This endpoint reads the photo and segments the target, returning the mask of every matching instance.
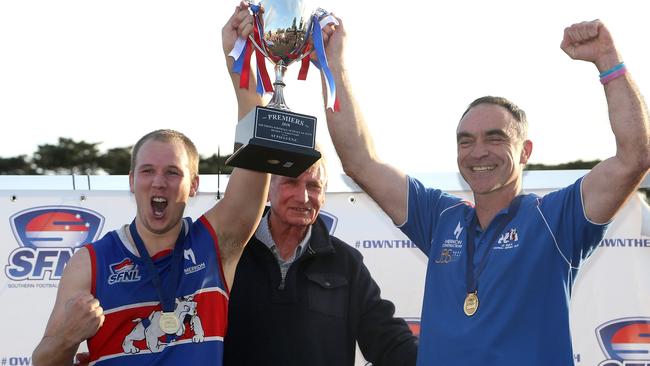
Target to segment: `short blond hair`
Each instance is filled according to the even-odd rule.
[[[130,170],[135,171],[137,155],[143,144],[148,141],[151,140],[163,142],[171,142],[169,141],[179,142],[183,145],[187,154],[189,162],[189,168],[192,178],[198,176],[199,164],[199,155],[195,145],[187,136],[180,132],[169,129],[160,129],[148,133],[139,139],[132,149]]]

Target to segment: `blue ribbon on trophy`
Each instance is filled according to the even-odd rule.
[[[322,29],[330,24],[338,25],[336,18],[328,14],[319,20],[319,14],[314,14],[312,21],[312,26],[317,23],[319,26],[318,30],[313,32],[312,34],[314,46],[314,51],[316,52],[318,60],[312,59],[312,62],[322,73],[326,82],[327,96],[328,94],[327,103],[327,107],[335,111],[339,110],[338,103],[336,96],[336,90],[335,81],[327,61],[322,34]],[[317,61],[322,59],[322,62]]]

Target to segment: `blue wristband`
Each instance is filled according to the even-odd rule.
[[[599,76],[601,79],[606,77],[611,74],[619,70],[624,67],[625,67],[624,62],[621,62],[613,67],[601,73],[600,74]]]

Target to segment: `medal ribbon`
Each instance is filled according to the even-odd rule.
[[[174,312],[175,308],[175,295],[178,285],[180,277],[180,270],[182,257],[184,233],[183,225],[181,225],[181,230],[176,241],[171,260],[170,277],[167,285],[163,287],[159,273],[155,267],[153,261],[146,248],[142,239],[137,231],[134,218],[129,227],[130,232],[140,256],[144,263],[147,270],[150,274],[151,280],[159,298],[163,312]]]
[[[467,259],[466,276],[467,294],[477,292],[478,282],[477,284],[478,278],[487,264],[487,260],[494,246],[497,242],[498,237],[506,226],[516,215],[521,203],[523,196],[519,195],[512,201],[508,209],[508,213],[502,219],[494,233],[490,241],[487,242],[488,247],[480,260],[476,272],[474,266],[475,244],[475,235],[478,222],[476,214],[473,217],[468,229],[467,240]]]

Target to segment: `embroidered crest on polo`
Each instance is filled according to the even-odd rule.
[[[498,250],[504,250],[511,249],[515,248],[519,246],[519,237],[517,228],[512,228],[509,230],[504,232],[499,238],[497,242],[493,249]]]

